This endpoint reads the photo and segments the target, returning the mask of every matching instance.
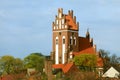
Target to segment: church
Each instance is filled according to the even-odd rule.
[[[62,8],[60,8],[58,9],[58,13],[55,17],[55,21],[52,24],[52,51],[50,55],[50,60],[52,60],[52,68],[57,69],[62,69],[64,73],[66,73],[73,67],[71,66],[75,64],[70,62],[72,61],[72,59],[76,56],[83,54],[95,54],[97,57],[97,61],[96,65],[98,68],[102,68],[103,65],[102,60],[99,56],[99,53],[97,52],[96,45],[93,44],[93,38],[90,38],[90,34],[88,29],[85,37],[79,36],[79,22],[76,21],[76,16],[74,16],[73,11],[74,10],[70,10],[69,9],[68,14],[64,14]]]

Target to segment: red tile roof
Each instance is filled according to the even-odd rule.
[[[73,65],[73,63],[69,63],[65,65],[62,69],[64,73],[66,73],[70,70]]]
[[[97,58],[97,67],[103,67],[103,62],[102,58]]]
[[[65,64],[55,64],[51,66],[54,68],[57,69],[62,69],[64,65]]]
[[[79,52],[73,52],[73,55],[77,56],[81,54],[96,54],[96,52],[94,48],[92,47],[90,47],[86,49]],[[103,62],[101,58],[99,57],[97,57],[97,65],[96,63],[97,67],[103,67]]]
[[[68,63],[66,64],[56,64],[52,65],[53,68],[58,69],[62,69],[63,72],[66,73],[70,70],[73,65],[73,63]]]
[[[86,54],[96,54],[96,52],[94,48],[92,47],[90,47],[86,49],[79,52],[73,52],[73,55],[77,56],[75,55]]]

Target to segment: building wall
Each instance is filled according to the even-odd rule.
[[[52,63],[53,65],[52,60],[50,60],[46,59],[45,62],[45,72],[48,78],[48,80],[53,80],[52,69]]]
[[[76,21],[76,17],[74,17],[74,20],[72,16],[73,16],[73,11],[69,11],[68,16],[67,18],[65,14],[63,14],[63,10],[62,9],[58,9],[58,14],[55,18],[55,22],[54,20],[52,27],[53,25],[52,29],[53,33],[52,36],[53,34],[52,39],[52,51],[54,56],[53,60],[55,60],[55,64],[58,64],[63,63],[61,64],[67,63],[68,59],[68,55],[70,54],[67,54],[71,51],[77,51],[79,50],[78,46],[79,48],[78,42],[79,44],[78,39],[78,30],[77,26],[78,28]],[[73,26],[74,24],[75,29],[73,28],[71,28],[71,24],[70,24],[71,22]]]
[[[52,54],[53,52],[52,56],[52,60],[54,60],[54,63],[57,64],[61,64],[61,63],[63,64],[68,62],[69,56],[70,54],[68,53],[73,52],[78,52],[91,46],[90,38],[88,30],[87,33],[86,37],[82,38],[83,37],[79,37],[79,23],[76,23],[76,18],[73,14],[73,11],[72,10],[67,12],[69,13],[67,14],[63,14],[63,9],[58,9],[58,15],[56,15],[55,20],[52,25]],[[64,41],[63,39],[64,37]]]

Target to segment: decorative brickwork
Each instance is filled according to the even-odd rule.
[[[86,37],[83,37],[79,36],[79,24],[80,23],[76,22],[76,16],[73,15],[73,10],[69,10],[68,13],[69,14],[63,14],[63,9],[61,8],[59,9],[58,10],[58,14],[55,18],[55,21],[53,22],[52,29],[53,34],[52,39],[52,54],[53,52],[52,56],[51,56],[54,61],[55,64],[61,64],[61,63],[63,64],[68,63],[69,57],[70,59],[70,52],[78,52],[93,46],[93,39],[90,39],[89,29],[88,31],[87,29]]]
[[[98,59],[96,64],[98,67],[102,67],[103,66],[102,59],[98,56],[97,56],[98,54],[96,49],[96,45],[93,45],[93,38],[90,38],[90,35],[89,30],[87,30],[86,35],[86,37],[79,36],[79,24],[76,20],[76,16],[74,16],[73,11],[74,10],[70,10],[69,9],[68,14],[63,14],[63,10],[64,9],[60,8],[58,10],[58,15],[56,15],[55,20],[52,24],[52,50],[49,60],[46,60],[45,63],[45,69],[46,73],[48,76],[48,78],[52,79],[52,76],[53,78],[51,71],[52,73],[52,69],[58,69],[58,68],[62,70],[65,75],[70,75],[71,71],[73,73],[79,71],[77,67],[77,66],[74,65],[73,60],[74,56],[77,56],[84,53],[92,54],[96,54],[96,55]]]

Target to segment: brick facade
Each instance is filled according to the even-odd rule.
[[[87,37],[83,37],[79,36],[79,24],[80,23],[76,22],[76,16],[73,15],[73,11],[71,10],[68,11],[68,14],[63,14],[63,9],[61,8],[59,9],[58,10],[58,15],[56,15],[55,20],[52,25],[52,55],[51,53],[52,61],[53,59],[55,64],[60,64],[63,62],[61,61],[65,61],[62,63],[68,63],[69,57],[70,59],[70,54],[68,53],[73,52],[78,52],[85,49],[90,47],[93,46],[93,39],[90,39],[90,36],[89,31],[87,31],[86,36]],[[65,47],[63,45],[64,43]],[[63,39],[64,36],[64,41]],[[57,62],[55,61],[58,60]],[[57,48],[56,46],[57,44]]]
[[[64,73],[68,75],[72,72],[72,73],[77,70],[78,70],[77,68],[72,61],[73,61],[74,56],[77,56],[84,53],[91,54],[96,54],[97,58],[97,61],[96,66],[98,67],[102,67],[103,65],[102,60],[99,56],[96,49],[96,45],[93,45],[93,38],[90,38],[90,34],[88,29],[85,37],[79,36],[79,24],[80,23],[76,22],[76,16],[73,15],[73,11],[71,10],[68,11],[68,14],[63,14],[63,9],[61,8],[59,9],[58,10],[58,15],[56,15],[55,20],[52,24],[52,51],[50,55],[50,60],[46,60],[45,65],[45,67],[46,73],[51,80],[52,76],[52,68],[56,69],[59,68],[63,70],[63,72],[67,69],[69,69]],[[72,62],[74,66],[71,66],[71,62]],[[66,69],[64,69],[65,67]]]

